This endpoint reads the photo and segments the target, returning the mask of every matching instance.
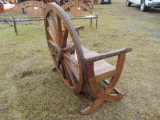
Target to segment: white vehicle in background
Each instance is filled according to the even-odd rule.
[[[160,8],[160,0],[126,0],[126,4],[127,6],[131,6],[131,4],[135,4],[140,5],[140,10],[142,11],[146,11],[148,7],[149,8],[152,7],[156,8]]]

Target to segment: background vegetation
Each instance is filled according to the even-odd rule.
[[[79,120],[131,120],[139,119],[154,120],[160,120],[160,49],[160,9],[152,9],[145,13],[140,11],[138,6],[132,7],[125,7],[125,1],[120,0],[118,1],[113,1],[111,5],[102,5],[94,6],[93,10],[93,14],[99,14],[98,25],[98,29],[95,29],[95,21],[93,21],[93,26],[89,28],[89,20],[71,21],[76,25],[84,25],[85,29],[80,32],[80,40],[83,45],[90,49],[100,53],[117,49],[129,46],[133,48],[132,52],[128,53],[123,72],[117,87],[126,94],[124,96],[120,101],[114,102],[105,102],[96,110],[90,115],[85,116],[81,114],[81,110],[88,106],[85,101],[78,96],[70,92],[56,72],[54,73],[50,70],[53,64],[46,41],[43,21],[17,25],[19,33],[17,37],[13,30],[13,26],[4,23],[0,23],[0,119],[5,120],[70,120],[74,119]],[[9,12],[0,13],[0,14],[10,18]],[[3,19],[1,15],[0,19]]]

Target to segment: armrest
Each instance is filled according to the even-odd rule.
[[[103,59],[111,57],[118,55],[127,53],[128,52],[132,51],[132,48],[128,47],[126,48],[125,48],[113,51],[109,52],[96,55],[92,57],[87,58],[85,59],[87,63],[93,62]]]
[[[84,26],[75,26],[74,28],[79,30],[84,29]]]
[[[79,30],[85,29],[84,28],[84,26],[78,26],[74,27],[79,37]]]

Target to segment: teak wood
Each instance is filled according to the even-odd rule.
[[[51,3],[53,1],[51,0],[43,0],[43,2],[47,4],[47,3]]]
[[[115,87],[119,79],[124,63],[126,53],[132,51],[130,47],[101,54],[89,50],[81,45],[78,35],[76,31],[79,31],[79,29],[83,29],[83,27],[78,27],[74,28],[69,18],[64,10],[60,6],[55,3],[52,3],[47,6],[45,10],[45,14],[44,18],[46,35],[48,45],[54,64],[53,71],[57,71],[71,92],[78,94],[84,98],[88,101],[89,105],[86,109],[82,110],[82,114],[89,114],[101,105],[105,100],[110,101],[116,101],[121,98],[123,94],[118,90]],[[89,85],[91,90],[94,94],[97,99],[93,100],[83,92],[86,85]],[[104,59],[116,56],[118,57],[117,61],[116,66],[114,66],[106,62]],[[104,82],[105,86],[98,85]]]
[[[92,26],[92,19],[95,19],[96,21],[96,28],[97,30],[97,25],[98,15],[93,15],[92,12],[92,8],[86,4],[77,0],[73,1],[71,1],[67,2],[61,6],[63,10],[69,9],[68,13],[69,12],[71,16],[70,17],[71,20],[80,19],[90,19],[90,26]],[[86,11],[84,12],[88,12],[90,14],[86,15],[83,15],[84,11],[85,9]]]
[[[0,2],[0,12],[4,12],[4,9],[3,4],[4,3]]]
[[[44,10],[47,5],[45,3],[37,1],[26,1],[22,2],[18,4],[14,7],[11,10],[11,14],[13,19],[14,29],[15,32],[18,36],[18,32],[16,23],[19,22],[31,21],[35,21],[44,20],[44,13],[43,15]],[[27,11],[27,13],[20,17],[16,13],[22,10],[23,9],[25,8]]]
[[[93,0],[78,0],[86,4],[91,8],[93,8]]]

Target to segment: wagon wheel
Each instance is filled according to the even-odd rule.
[[[79,93],[81,91],[82,87],[85,83],[85,77],[86,71],[84,62],[84,58],[81,46],[79,40],[78,36],[68,17],[61,7],[54,3],[47,5],[45,12],[45,19],[44,17],[45,24],[46,36],[49,49],[55,66],[57,71],[70,90],[75,93]]]

